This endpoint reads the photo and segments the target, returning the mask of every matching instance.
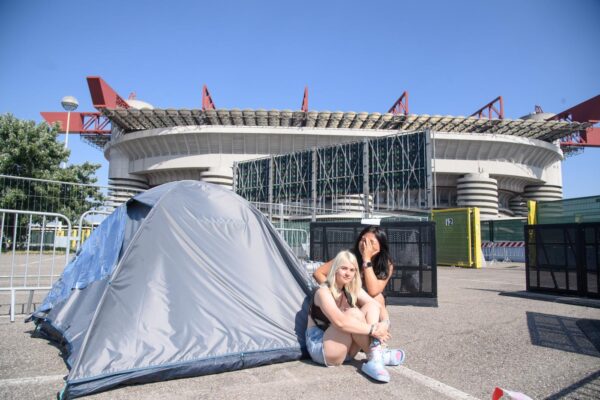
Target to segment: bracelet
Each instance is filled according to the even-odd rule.
[[[379,322],[381,322],[387,324],[388,328],[391,324],[391,323],[389,319],[386,319]]]
[[[372,324],[370,327],[370,329],[368,335],[371,336],[375,327],[375,324]]]

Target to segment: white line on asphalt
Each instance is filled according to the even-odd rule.
[[[521,286],[524,284],[522,283],[518,283],[503,281],[489,280],[485,280],[474,278],[476,279],[458,278],[440,277],[437,279],[443,279],[456,280],[473,282],[482,283],[496,283],[500,284],[517,286]]]
[[[27,385],[36,384],[41,384],[52,383],[58,381],[63,381],[64,375],[52,375],[50,376],[46,376],[28,377],[22,378],[4,379],[0,380],[0,387],[13,386]]]
[[[403,366],[398,366],[400,367],[388,368],[388,371],[390,371],[408,378],[441,394],[450,398],[458,400],[478,400],[477,398],[425,375],[423,375],[415,371]]]

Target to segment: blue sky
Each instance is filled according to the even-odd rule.
[[[64,95],[76,96],[80,103],[79,111],[93,111],[85,76],[100,75],[124,98],[135,90],[138,98],[161,108],[201,108],[201,86],[206,83],[218,108],[299,109],[305,84],[309,86],[309,108],[318,110],[386,112],[404,90],[409,91],[411,112],[417,114],[468,115],[496,97],[503,95],[506,118],[519,118],[540,105],[546,112],[558,112],[600,94],[600,0],[438,1],[226,1],[221,2],[112,0],[95,1],[1,0],[0,13],[0,113],[10,112],[20,118],[41,121],[40,111],[61,111],[60,100]],[[584,153],[567,159],[563,164],[564,193],[567,198],[600,194],[600,149],[588,148]],[[100,183],[106,184],[108,167],[101,152],[70,136],[71,162],[101,162]]]

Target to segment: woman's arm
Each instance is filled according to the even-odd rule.
[[[322,287],[317,292],[315,296],[315,304],[320,307],[323,312],[328,318],[331,324],[343,331],[349,333],[367,335],[374,332],[375,328],[370,325],[342,312],[337,306],[328,288]]]
[[[387,310],[385,306],[381,304],[367,293],[365,290],[361,289],[358,295],[357,302],[361,307],[365,304],[373,302],[378,305],[380,310],[379,321],[381,322],[385,321],[389,329],[389,315]]]
[[[387,278],[382,280],[378,279],[374,272],[372,267],[363,268],[363,273],[365,282],[365,286],[367,290],[367,292],[371,297],[375,297],[383,292],[391,277],[394,269],[391,263],[388,266],[388,271]]]
[[[330,270],[333,263],[333,259],[321,265],[313,274],[314,279],[316,280],[318,284],[322,284],[325,282]]]

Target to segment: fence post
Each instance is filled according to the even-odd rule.
[[[273,160],[273,156],[270,156],[269,161],[269,165],[268,186],[268,192],[269,214],[269,220],[273,222],[273,168],[274,161]]]
[[[481,240],[480,217],[480,212],[479,208],[475,207],[472,213],[472,220],[473,228],[471,231],[472,240],[473,256],[473,267],[478,268],[482,268],[482,261]]]
[[[312,211],[312,215],[311,219],[313,223],[316,221],[317,194],[317,152],[316,148],[313,148],[311,153],[312,155],[311,164],[312,162],[312,170],[311,189]]]
[[[365,216],[366,218],[370,218],[371,214],[370,207],[369,195],[370,190],[369,185],[369,141],[366,137],[363,141],[363,200]]]

